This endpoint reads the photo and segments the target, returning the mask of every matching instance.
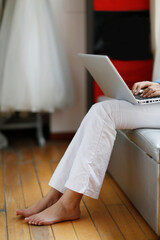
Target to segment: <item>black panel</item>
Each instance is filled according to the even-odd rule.
[[[94,53],[99,54],[104,54],[109,55],[112,59],[127,60],[136,60],[141,59],[139,60],[147,59],[151,58],[152,54],[151,55],[150,40],[150,28],[149,15],[149,11],[124,12],[105,12],[101,11],[99,12],[95,11],[94,14]]]
[[[93,0],[88,0],[86,1],[87,15],[86,22],[87,26],[86,31],[87,29],[86,37],[87,35],[87,47],[86,52],[89,53],[93,53],[94,40],[93,35],[94,35],[93,31],[94,31],[93,25],[94,19],[93,2]],[[87,74],[87,106],[87,111],[89,110],[93,103],[93,80],[90,74],[86,70]]]

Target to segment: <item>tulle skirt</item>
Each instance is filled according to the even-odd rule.
[[[71,105],[74,99],[74,93],[70,74],[64,50],[54,22],[54,17],[50,10],[49,1],[45,0],[8,0],[6,4],[1,25],[0,34],[0,111],[34,111],[32,112],[42,111],[52,112],[57,109],[61,109]]]

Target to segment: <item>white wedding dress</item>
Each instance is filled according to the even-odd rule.
[[[6,4],[0,31],[0,111],[34,111],[32,112],[43,111],[52,112],[58,109],[65,108],[73,103],[74,96],[71,78],[61,40],[58,35],[56,27],[54,23],[54,17],[51,12],[48,0],[8,0]]]

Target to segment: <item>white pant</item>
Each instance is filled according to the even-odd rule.
[[[63,193],[67,188],[79,193],[89,196],[93,198],[98,198],[110,157],[116,136],[116,129],[132,129],[144,127],[160,128],[160,103],[144,105],[134,105],[128,102],[114,99],[110,99],[93,105],[83,120],[78,130],[51,178],[49,185],[54,188]]]

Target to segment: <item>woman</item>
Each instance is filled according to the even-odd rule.
[[[30,224],[37,225],[46,225],[68,220],[78,219],[80,216],[80,202],[83,194],[91,197],[97,199],[100,191],[116,136],[116,129],[132,129],[146,127],[160,128],[160,103],[144,105],[134,105],[128,102],[120,100],[110,99],[94,105],[93,106],[85,117],[72,141],[54,173],[49,184],[52,188],[47,195],[34,205],[27,209],[21,210],[16,210],[16,214],[24,216],[26,221]],[[145,82],[134,83],[132,90],[133,94],[137,95],[142,88],[145,88],[141,95],[143,97],[151,97],[160,95],[160,84],[157,82],[153,82],[143,81]]]

